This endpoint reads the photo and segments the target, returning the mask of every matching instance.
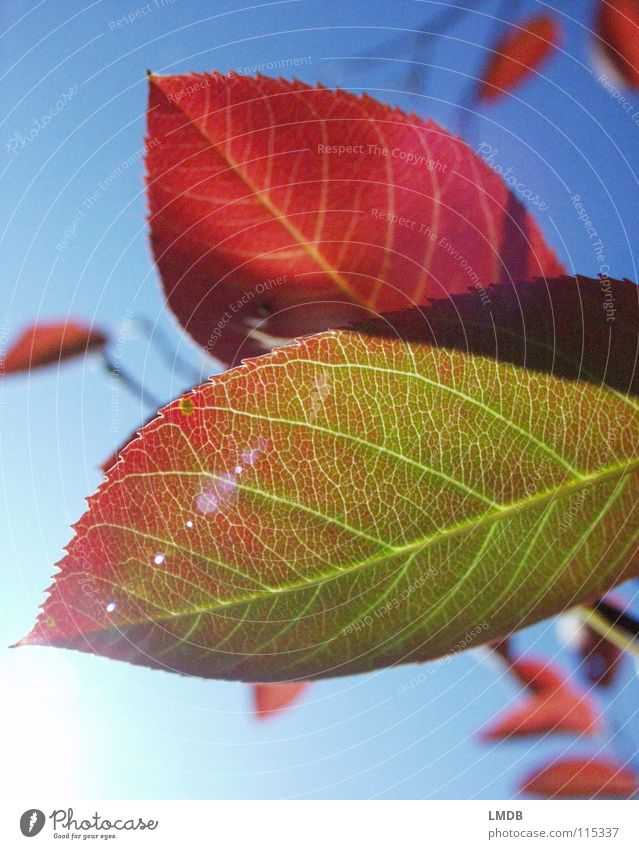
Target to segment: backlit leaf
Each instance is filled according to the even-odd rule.
[[[481,82],[478,93],[478,100],[486,102],[498,100],[511,91],[533,74],[556,48],[562,35],[556,16],[545,14],[537,14],[518,25],[510,25],[495,47],[481,76]]]
[[[595,44],[595,50],[605,66],[618,81],[633,88],[639,88],[639,4],[634,0],[600,0],[597,21],[597,38]]]
[[[253,686],[253,696],[256,716],[261,719],[267,719],[291,705],[299,699],[308,686],[308,682],[293,682],[291,683],[257,684]]]
[[[76,321],[62,320],[58,322],[42,322],[25,329],[10,347],[3,361],[3,370],[6,374],[28,371],[32,369],[57,363],[75,357],[85,355],[88,351],[102,348],[108,341],[102,332]]]
[[[637,413],[637,287],[628,282],[569,279],[487,289],[488,308],[474,292],[428,308],[310,337],[218,376],[166,407],[124,451],[81,518],[36,627],[23,643],[53,644],[194,675],[266,682],[345,674],[439,656],[491,640],[602,593],[639,572],[636,555],[639,521],[639,417]],[[610,297],[620,320],[608,322]]]
[[[549,798],[567,798],[580,799],[603,798],[616,798],[629,799],[638,791],[638,777],[628,768],[607,757],[599,758],[567,758],[556,761],[529,776],[522,785],[521,790],[528,794]]]
[[[109,472],[112,466],[118,461],[123,450],[133,439],[137,438],[140,429],[155,417],[155,415],[143,421],[143,424],[130,433],[126,440],[120,443],[116,449],[100,464],[100,469],[105,473]]]
[[[161,77],[151,74],[147,144],[147,176],[153,249],[170,307],[186,330],[215,357],[229,364],[268,350],[274,339],[287,338],[340,325],[356,316],[394,311],[493,282],[561,273],[561,266],[525,210],[493,170],[464,143],[435,124],[373,100],[295,81],[216,74]]]

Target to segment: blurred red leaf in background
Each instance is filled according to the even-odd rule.
[[[614,798],[629,799],[637,792],[638,786],[637,776],[628,768],[621,765],[609,758],[567,758],[555,761],[528,776],[521,785],[521,789],[524,793],[549,798],[570,798],[579,799],[602,798]]]
[[[635,0],[600,0],[596,29],[599,38],[595,46],[604,63],[611,66],[611,70],[619,76],[621,81],[630,87],[639,88],[639,3]]]
[[[290,706],[299,699],[308,686],[308,682],[297,682],[295,683],[265,684],[253,684],[253,697],[255,714],[260,719],[266,719]]]
[[[104,347],[108,338],[101,332],[79,322],[62,320],[58,322],[43,322],[26,328],[9,349],[3,361],[3,371],[8,374],[27,371],[31,369],[58,363],[71,358],[84,355],[89,351]]]
[[[546,693],[568,684],[565,674],[556,666],[544,658],[540,657],[522,657],[512,661],[509,668],[522,684],[528,686],[537,693]]]
[[[588,697],[566,687],[528,698],[524,703],[504,712],[497,721],[482,732],[482,737],[485,741],[549,733],[571,733],[581,735],[594,735],[601,730],[598,713]]]
[[[595,706],[586,694],[579,691],[572,685],[558,667],[540,658],[521,658],[510,661],[509,668],[522,684],[530,688],[534,694],[518,705],[503,712],[494,722],[481,732],[482,739],[486,741],[549,733],[571,733],[581,735],[597,734],[601,729],[599,714]]]
[[[614,683],[623,653],[620,649],[585,623],[583,627],[582,642],[580,649],[580,653],[583,660],[585,673],[589,681],[593,684],[604,687],[609,687]]]
[[[534,72],[542,64],[558,45],[561,37],[561,30],[557,20],[553,15],[542,14],[534,16],[517,26],[512,25],[496,44],[483,72],[477,98],[481,102],[496,101],[515,88]]]

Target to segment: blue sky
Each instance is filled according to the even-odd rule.
[[[516,3],[477,2],[460,25],[418,56],[428,70],[425,89],[406,91],[407,46],[382,46],[401,31],[415,29],[441,11],[442,3],[411,0],[352,2],[296,0],[268,3],[124,0],[5,2],[0,9],[0,52],[4,106],[0,132],[2,195],[8,201],[1,220],[0,343],[37,318],[75,316],[111,330],[124,365],[163,401],[177,395],[189,380],[170,361],[177,347],[194,374],[206,375],[216,367],[185,340],[165,310],[148,245],[141,150],[145,126],[146,68],[161,73],[239,69],[299,56],[308,60],[297,68],[301,79],[358,90],[436,119],[477,146],[490,145],[498,162],[548,205],[536,218],[569,269],[595,276],[601,264],[570,197],[579,194],[597,229],[612,276],[637,279],[635,247],[638,243],[639,97],[627,109],[596,81],[589,30],[591,4],[580,0],[550,3],[524,0],[522,10],[557,9],[565,33],[561,49],[539,75],[498,105],[474,113],[461,110],[497,30],[493,15],[513,12]],[[298,708],[265,725],[253,720],[246,686],[193,680],[82,655],[38,648],[11,651],[0,648],[0,665],[5,686],[1,735],[15,765],[1,779],[5,795],[147,798],[327,797],[486,798],[510,796],[517,777],[570,740],[484,747],[472,735],[518,692],[481,652],[468,652],[442,664],[405,695],[399,691],[417,674],[414,667],[318,683]],[[151,412],[110,380],[96,359],[0,384],[1,522],[0,538],[1,646],[10,644],[27,632],[86,497],[100,482],[99,464]],[[619,726],[634,717],[638,684],[629,668],[610,709]],[[549,622],[522,634],[521,643],[570,659]],[[639,739],[630,722],[612,744],[620,754],[636,749]],[[135,322],[156,320],[163,335],[152,347]],[[364,51],[380,58],[363,62]],[[594,750],[578,742],[575,751]]]

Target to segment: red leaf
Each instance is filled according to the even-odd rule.
[[[566,685],[568,681],[562,671],[544,658],[525,657],[517,659],[510,664],[510,669],[514,673],[521,683],[529,687],[537,693],[548,693]]]
[[[597,710],[586,694],[581,693],[567,683],[562,673],[556,668],[536,659],[522,659],[513,663],[511,667],[522,683],[532,688],[535,694],[520,704],[504,712],[495,722],[482,732],[483,740],[493,740],[547,733],[559,732],[589,735],[597,733],[600,729],[600,721]]]
[[[611,66],[611,70],[627,85],[635,88],[639,88],[639,4],[634,0],[607,0],[600,2],[597,20],[597,33],[599,37],[596,43],[596,49],[606,65]]]
[[[308,687],[308,682],[260,684],[253,685],[253,693],[255,713],[259,719],[267,719],[291,705],[299,699],[301,695]]]
[[[555,16],[541,14],[531,17],[520,25],[509,28],[497,44],[484,70],[478,94],[478,100],[485,102],[498,100],[506,93],[515,88],[534,72],[557,46],[561,37],[560,28]]]
[[[568,758],[552,763],[527,777],[521,786],[521,790],[528,794],[551,798],[569,798],[580,799],[603,798],[616,798],[629,799],[637,792],[638,786],[637,776],[629,769],[608,758]]]
[[[266,351],[275,338],[286,338],[344,324],[357,315],[403,309],[431,298],[481,288],[499,280],[558,274],[562,269],[532,220],[495,172],[463,142],[435,124],[368,98],[288,80],[215,75],[150,76],[147,149],[148,188],[153,248],[170,307],[190,334],[214,356],[228,363]]]
[[[571,733],[579,735],[594,735],[600,731],[600,722],[595,710],[585,696],[580,696],[567,690],[561,690],[540,696],[534,696],[526,700],[524,704],[508,711],[482,734],[483,740],[498,740],[507,738],[549,733]]]
[[[103,347],[107,341],[106,335],[97,330],[75,321],[63,321],[58,322],[42,323],[26,328],[10,348],[4,360],[4,373],[24,372],[31,369],[56,363],[78,356],[84,355],[90,350]]]

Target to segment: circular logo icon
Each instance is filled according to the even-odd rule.
[[[46,818],[44,812],[38,809],[29,809],[22,814],[20,821],[20,830],[25,837],[32,837],[40,833],[40,832],[44,826]]]

